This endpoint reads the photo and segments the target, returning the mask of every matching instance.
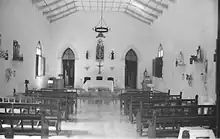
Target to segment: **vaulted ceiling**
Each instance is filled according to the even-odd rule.
[[[150,25],[163,14],[164,10],[168,9],[170,4],[174,3],[177,0],[32,0],[32,3],[36,5],[36,6],[50,22],[51,23],[66,17],[79,11],[101,11],[102,8],[104,10],[102,11],[122,12],[136,19],[149,25]]]

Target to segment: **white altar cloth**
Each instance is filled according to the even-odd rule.
[[[87,80],[83,86],[82,88],[86,91],[88,91],[89,88],[109,88],[107,89],[111,90],[111,92],[114,92],[114,86],[113,81],[107,80]]]

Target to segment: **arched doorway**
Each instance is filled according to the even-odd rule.
[[[127,88],[136,89],[137,87],[137,63],[138,59],[136,54],[134,50],[132,49],[131,49],[126,53],[125,60],[125,88]]]
[[[75,56],[73,52],[70,48],[67,48],[64,52],[62,58],[63,72],[64,86],[67,87],[74,87],[74,83],[75,69]]]

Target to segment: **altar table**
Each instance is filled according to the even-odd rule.
[[[114,86],[113,81],[107,80],[87,80],[83,86],[83,89],[86,91],[88,91],[89,88],[107,88],[112,92],[114,92]]]

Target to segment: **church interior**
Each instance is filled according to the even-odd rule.
[[[47,139],[128,139],[167,138],[172,137],[180,139],[185,138],[207,139],[220,137],[219,123],[220,63],[219,18],[219,5],[218,0],[0,0],[0,138]]]

